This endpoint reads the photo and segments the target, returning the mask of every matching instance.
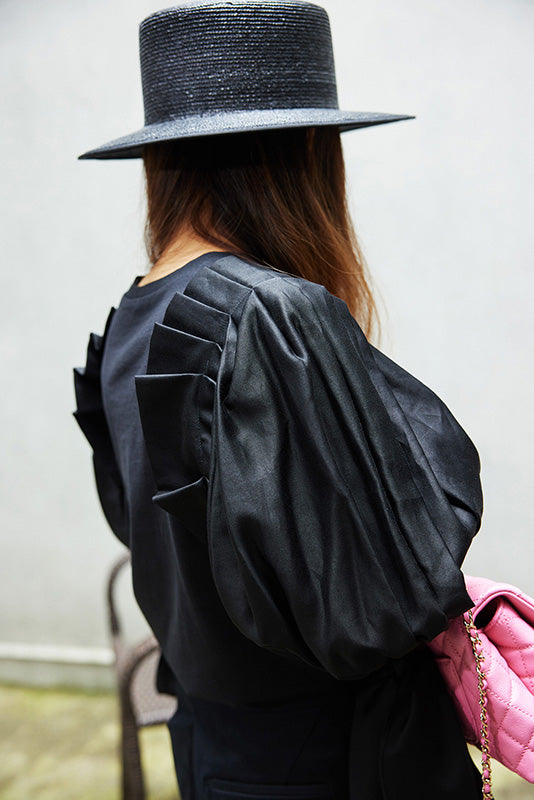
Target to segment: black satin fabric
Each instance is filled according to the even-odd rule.
[[[478,455],[469,438],[436,395],[369,344],[343,302],[320,286],[227,255],[200,270],[183,293],[174,295],[163,321],[154,326],[146,375],[136,377],[140,417],[157,492],[153,498],[170,524],[169,559],[176,559],[175,607],[172,626],[157,607],[157,587],[152,587],[153,606],[143,609],[161,641],[165,662],[184,691],[183,709],[194,700],[242,708],[298,693],[329,692],[339,679],[350,687],[352,729],[349,755],[351,800],[398,800],[405,797],[476,798],[480,781],[468,755],[453,710],[431,658],[420,645],[446,628],[449,619],[472,606],[459,567],[479,526],[482,509]],[[104,464],[97,483],[108,520],[121,536],[120,499],[112,455],[91,420],[98,416],[97,368],[77,372],[78,419]],[[200,780],[188,756],[182,755],[185,786]],[[243,756],[234,779],[253,761]],[[204,726],[203,741],[207,752],[211,739]],[[185,798],[205,797],[198,787]],[[87,365],[95,364],[94,346]],[[221,646],[210,651],[212,639]]]
[[[247,265],[231,256],[202,271],[169,306],[165,322],[153,335],[147,376],[137,378],[138,398],[147,446],[159,491],[154,500],[169,512],[189,520],[192,529],[201,530],[200,521],[208,520],[205,529],[215,583],[229,617],[247,638],[273,651],[289,653],[342,679],[360,678],[445,629],[448,619],[471,607],[459,566],[480,523],[481,497],[478,456],[472,443],[441,401],[432,392],[368,344],[345,304],[320,286]],[[173,440],[170,421],[180,416]]]

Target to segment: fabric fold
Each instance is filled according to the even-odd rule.
[[[211,423],[215,383],[205,374],[180,373],[176,374],[152,374],[135,377],[136,389],[146,447],[156,483],[159,491],[171,491],[198,480],[208,468],[211,445]]]
[[[147,374],[151,375],[161,373],[204,373],[213,380],[216,379],[220,361],[221,346],[217,343],[156,322],[152,333],[147,369]]]
[[[154,495],[153,500],[161,509],[180,519],[188,531],[203,541],[206,541],[206,517],[208,480],[203,476],[196,481],[174,490],[166,491],[159,491]]]

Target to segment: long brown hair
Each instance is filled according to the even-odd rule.
[[[148,255],[153,265],[181,231],[189,230],[211,243],[242,255],[252,260],[324,285],[329,291],[344,300],[366,334],[370,336],[376,324],[376,307],[370,287],[367,268],[348,213],[345,184],[345,168],[338,129],[317,127],[233,134],[152,144],[145,147],[144,156],[148,210],[145,237]]]

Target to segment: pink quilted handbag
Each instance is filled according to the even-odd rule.
[[[527,780],[534,783],[534,600],[512,585],[494,582],[488,579],[466,576],[467,591],[474,602],[473,610],[451,621],[449,628],[429,643],[445,682],[453,698],[467,741],[481,747],[484,785],[483,797],[491,797],[491,772],[490,755]]]

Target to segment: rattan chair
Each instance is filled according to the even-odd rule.
[[[122,800],[145,800],[144,780],[141,759],[139,735],[139,728],[166,723],[176,709],[176,698],[158,693],[155,686],[156,671],[160,653],[159,646],[155,638],[151,635],[135,645],[128,644],[125,640],[117,611],[115,592],[117,578],[122,569],[130,564],[130,557],[128,553],[115,562],[108,577],[107,594],[109,621],[113,648],[115,656],[115,668],[120,707],[121,733]]]

